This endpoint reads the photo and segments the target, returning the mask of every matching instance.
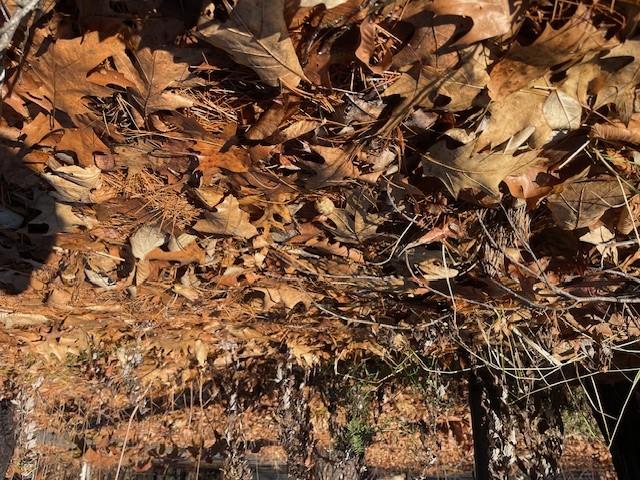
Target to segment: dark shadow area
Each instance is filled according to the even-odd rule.
[[[0,143],[0,291],[11,294],[19,294],[29,287],[33,272],[42,267],[51,253],[54,243],[56,233],[61,232],[65,225],[58,215],[60,208],[52,196],[47,182],[37,173],[39,164],[25,164],[22,153],[16,152],[16,148]]]
[[[47,182],[36,171],[39,166],[25,164],[21,155],[8,145],[0,143],[0,291],[11,294],[18,294],[25,291],[29,286],[33,272],[42,267],[51,253],[55,239],[55,234],[61,231],[64,225],[58,215],[59,208],[50,193]]]

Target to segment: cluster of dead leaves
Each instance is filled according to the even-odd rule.
[[[48,4],[7,56],[0,126],[4,157],[0,164],[0,288],[21,293],[30,302],[7,301],[2,340],[17,348],[29,344],[47,369],[102,344],[105,355],[122,354],[100,366],[113,379],[128,361],[122,350],[137,336],[135,324],[149,322],[143,329],[150,339],[131,368],[135,376],[163,384],[183,375],[186,382],[199,370],[277,355],[281,346],[304,367],[363,355],[381,357],[411,349],[448,359],[456,347],[442,330],[416,327],[448,305],[440,327],[452,321],[479,344],[542,325],[549,312],[560,312],[571,327],[554,329],[558,347],[538,356],[542,362],[567,360],[582,350],[575,332],[601,342],[633,338],[639,331],[624,309],[633,309],[638,256],[640,103],[636,97],[640,56],[636,17],[627,2],[552,2],[401,0],[380,3],[357,0],[246,0],[205,2],[203,8],[146,5],[154,2],[119,2],[75,0]],[[190,334],[164,331],[173,320],[193,311],[206,312],[203,322],[188,326]],[[612,298],[624,308],[606,329],[593,326],[610,320],[612,311],[588,305]],[[589,309],[589,321],[570,320],[574,308]],[[511,313],[495,321],[495,310],[506,306]],[[110,314],[127,322],[101,323]],[[477,317],[486,320],[487,332],[478,327]],[[421,306],[405,307],[417,298]]]

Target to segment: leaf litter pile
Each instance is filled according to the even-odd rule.
[[[432,473],[472,469],[471,419],[466,402],[468,378],[482,369],[504,388],[505,409],[555,385],[564,392],[556,403],[566,405],[582,388],[568,377],[615,371],[635,377],[635,344],[639,339],[640,219],[640,98],[635,97],[640,80],[640,9],[634,2],[375,0],[99,1],[47,0],[25,15],[4,58],[0,128],[0,325],[2,398],[12,399],[23,421],[12,472],[44,471],[53,477],[89,461],[98,471],[145,470],[164,460],[200,465],[223,457],[228,478],[241,478],[249,456],[288,463],[291,478],[306,478],[322,459],[360,465],[352,478],[364,478],[364,467]],[[565,436],[565,453],[596,464],[610,461],[602,444]],[[14,16],[28,2],[7,2],[4,14]],[[59,439],[48,442],[41,432],[55,432]]]

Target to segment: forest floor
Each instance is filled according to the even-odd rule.
[[[640,156],[639,39],[640,7],[632,1],[260,0],[117,0],[4,1],[0,48],[5,53],[0,118],[0,396],[16,406],[20,440],[11,471],[31,474],[44,464],[147,469],[157,460],[205,461],[219,455],[257,454],[266,461],[289,461],[310,468],[314,446],[365,461],[370,467],[436,474],[471,471],[473,446],[467,387],[471,375],[490,370],[504,395],[496,397],[506,413],[551,401],[550,411],[564,411],[564,466],[611,472],[611,460],[594,420],[580,421],[578,411],[591,419],[586,390],[582,380],[601,373],[637,385],[640,293]],[[43,431],[60,435],[62,452],[36,439]],[[514,456],[529,439],[512,437]]]

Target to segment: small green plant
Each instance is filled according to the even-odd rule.
[[[370,443],[373,438],[375,431],[374,427],[365,420],[361,418],[352,418],[347,424],[343,434],[346,439],[347,446],[349,450],[358,455],[364,454],[366,448]]]
[[[565,407],[562,411],[562,418],[566,434],[576,434],[590,440],[602,439],[599,428],[589,406],[589,404],[584,392],[579,389],[572,389],[571,394]]]

